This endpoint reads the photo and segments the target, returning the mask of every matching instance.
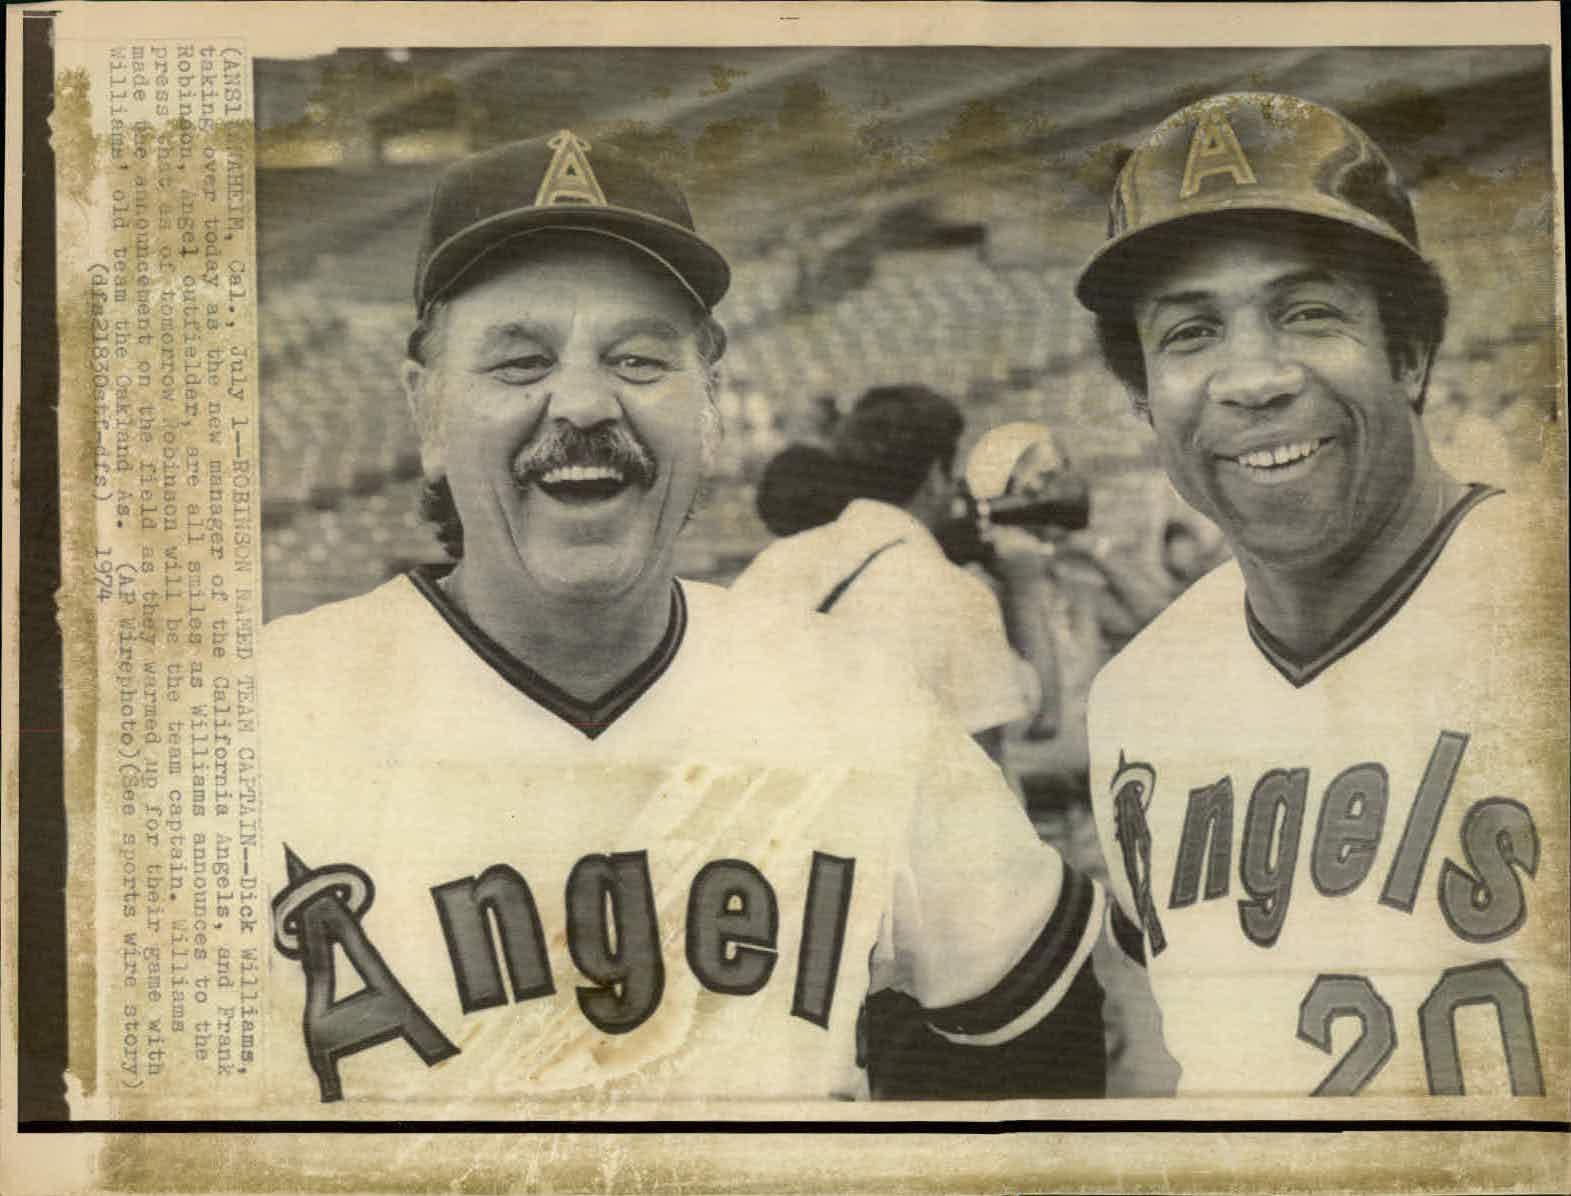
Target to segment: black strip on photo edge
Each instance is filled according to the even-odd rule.
[[[17,1115],[20,1123],[68,1116],[64,1079],[67,1060],[67,1034],[64,895],[66,850],[63,786],[62,646],[53,599],[61,579],[56,408],[59,390],[56,297],[54,161],[48,125],[53,112],[54,10],[24,12],[21,27],[22,138],[21,235],[29,250],[21,262],[20,408],[19,412],[20,496],[17,581],[19,682],[17,743],[18,839],[17,959],[26,961],[17,976]]]

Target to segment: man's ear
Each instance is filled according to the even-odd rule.
[[[1401,387],[1409,407],[1417,407],[1424,392],[1432,362],[1432,354],[1429,346],[1419,338],[1414,337],[1391,344],[1391,355],[1394,377]]]
[[[405,358],[400,369],[400,380],[411,416],[418,434],[423,471],[427,480],[436,480],[445,475],[445,446],[440,417],[440,404],[434,392],[435,388],[434,370],[410,358]]]
[[[703,472],[706,477],[713,472],[724,437],[724,426],[721,414],[715,400],[711,397],[706,400],[699,417],[700,444],[701,452],[700,459]]]

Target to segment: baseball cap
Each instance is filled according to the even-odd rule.
[[[550,135],[506,144],[462,159],[447,169],[435,188],[417,263],[414,301],[421,316],[435,299],[453,292],[473,264],[505,243],[545,229],[577,231],[611,238],[650,256],[674,276],[705,310],[711,310],[729,288],[730,270],[722,254],[697,234],[688,203],[680,190],[625,154],[597,147],[567,128]]]
[[[1136,258],[1153,230],[1169,231],[1174,223],[1217,214],[1266,211],[1292,213],[1352,228],[1388,244],[1432,277],[1435,270],[1420,252],[1415,211],[1396,171],[1379,147],[1361,129],[1333,110],[1300,98],[1275,93],[1239,93],[1214,96],[1192,104],[1169,116],[1131,155],[1120,172],[1109,204],[1108,242],[1095,252],[1077,282],[1076,295],[1092,311],[1106,311],[1141,274]]]

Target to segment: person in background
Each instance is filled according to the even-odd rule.
[[[839,467],[826,450],[814,444],[794,443],[772,457],[764,469],[756,490],[755,503],[760,519],[773,536],[786,537],[829,523],[839,516],[850,497],[842,492]]]
[[[923,385],[881,386],[868,391],[836,427],[831,456],[848,502],[834,521],[784,538],[767,547],[733,583],[733,590],[848,620],[889,646],[995,758],[1001,755],[1003,726],[1030,717],[1034,734],[1052,735],[1058,726],[1058,674],[1053,637],[1047,621],[1050,551],[1020,528],[990,527],[990,569],[1000,588],[996,598],[984,581],[948,561],[932,531],[949,518],[958,487],[953,468],[965,421],[954,403]]]
[[[1012,780],[1030,803],[1034,789],[1043,788],[1044,772],[1050,779],[1067,770],[1056,764],[1067,756],[1078,763],[1067,768],[1072,784],[1067,791],[1079,796],[1084,787],[1084,700],[1093,675],[1105,658],[1099,639],[1096,576],[1076,563],[1087,534],[1047,523],[1030,528],[1047,568],[1034,593],[1041,606],[1037,616],[1052,637],[1055,668],[1055,716],[1049,733],[1034,735],[1011,751]],[[1005,499],[1038,498],[1052,493],[1075,472],[1059,439],[1043,424],[1025,421],[997,426],[978,440],[969,453],[965,469],[966,487],[983,508]],[[1052,804],[1058,804],[1065,786],[1048,785],[1054,790]]]
[[[1195,582],[1228,557],[1227,543],[1213,522],[1184,503],[1162,475],[1152,475],[1138,487],[1140,513],[1130,512],[1130,527],[1115,537],[1094,537],[1085,546],[1084,560],[1096,571],[1098,586],[1098,618],[1105,659],[1110,659]]]
[[[1051,736],[1059,730],[1058,668],[1048,615],[1051,610],[1050,547],[1019,527],[984,527],[996,597],[986,581],[948,559],[933,532],[951,519],[958,488],[954,466],[965,421],[954,403],[923,386],[875,387],[837,424],[830,452],[804,446],[798,456],[775,458],[760,487],[760,510],[766,521],[797,518],[814,503],[844,506],[836,519],[772,543],[733,583],[732,592],[828,615],[915,669],[917,675],[997,762],[1003,760],[1003,726],[1030,716],[1029,734]],[[884,1099],[962,1099],[978,1095],[1073,1098],[1105,1095],[1107,1066],[1102,987],[1089,966],[1040,1028],[1052,1051],[1013,1050],[1008,1057],[938,1034],[907,995],[887,990],[870,994],[862,1018],[864,1051],[872,1093]]]

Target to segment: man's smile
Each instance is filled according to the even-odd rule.
[[[569,465],[550,469],[537,479],[538,488],[555,501],[574,506],[600,503],[617,497],[632,483],[626,472],[616,466],[598,465]]]
[[[1310,472],[1324,449],[1334,441],[1332,437],[1310,437],[1264,444],[1238,452],[1217,454],[1220,460],[1227,463],[1229,473],[1263,484],[1275,484],[1297,479]]]
[[[615,501],[638,490],[652,489],[658,472],[653,454],[628,427],[608,424],[585,430],[560,422],[518,452],[510,469],[522,495],[537,491],[555,505],[587,512],[608,512],[626,505]]]

